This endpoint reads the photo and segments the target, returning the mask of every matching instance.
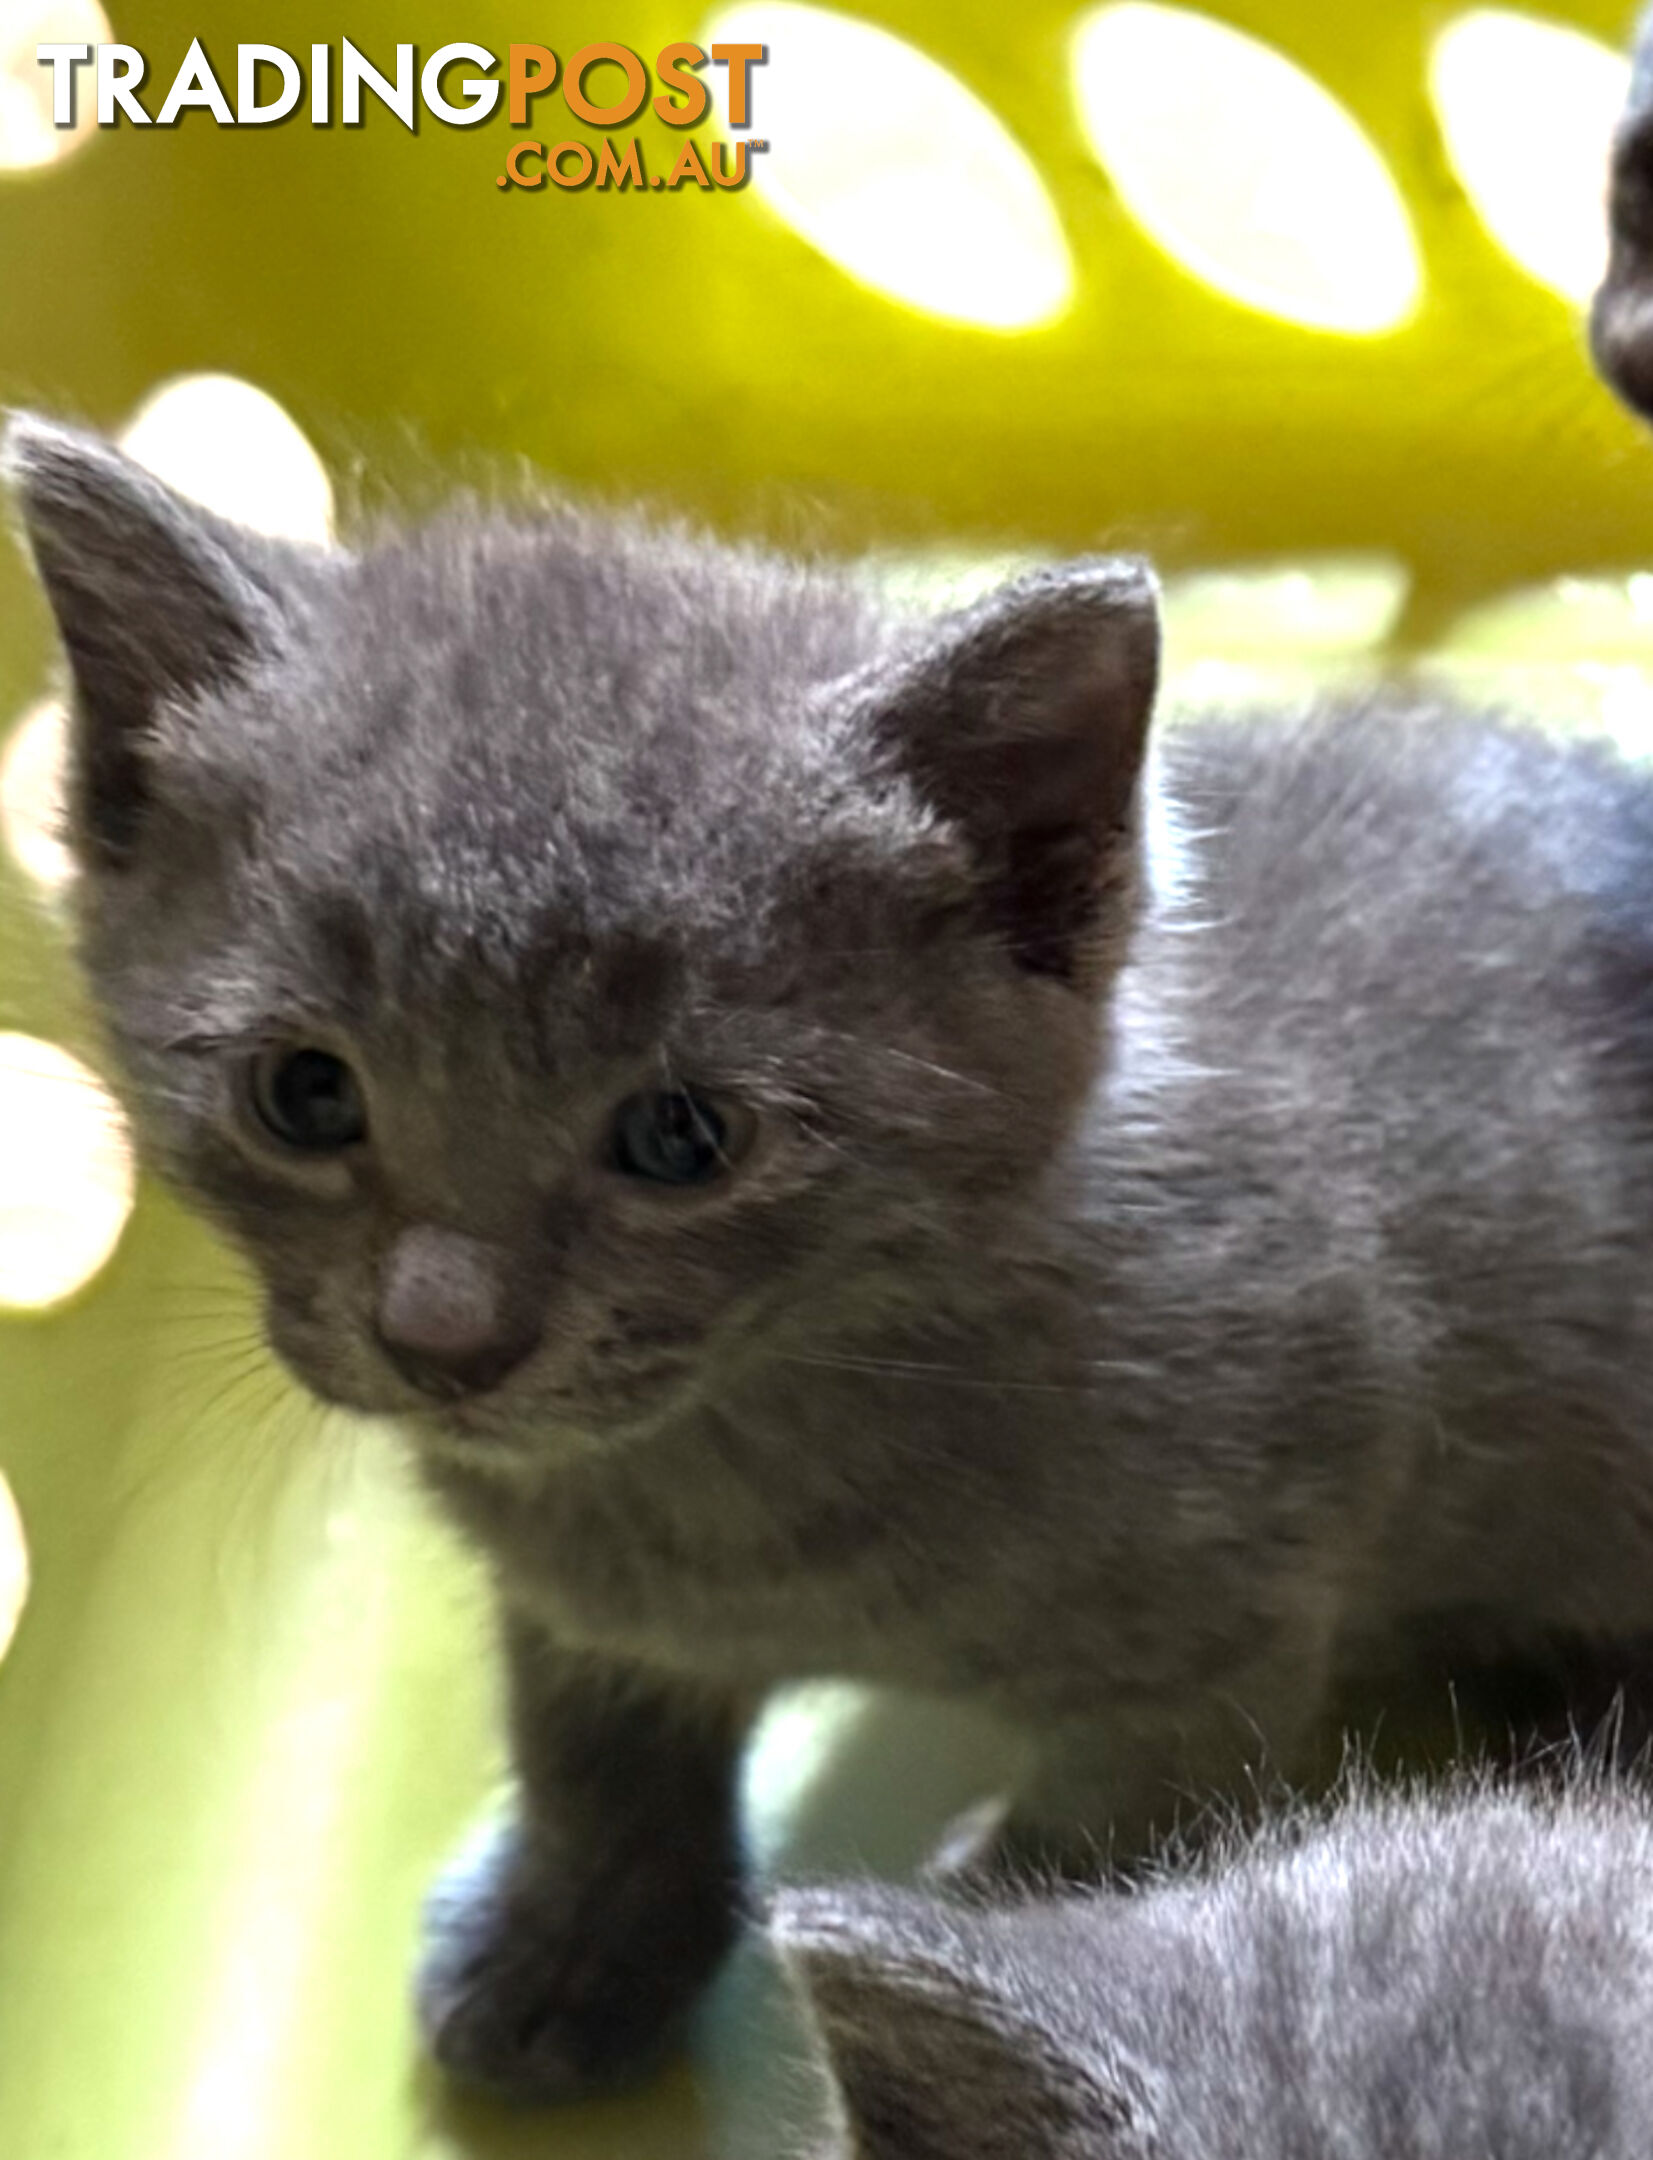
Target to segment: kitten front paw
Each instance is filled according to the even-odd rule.
[[[517,1823],[506,1823],[466,1848],[439,1878],[427,1901],[414,2000],[426,2042],[436,2061],[457,2081],[524,2105],[570,2100],[634,2085],[664,2063],[681,2039],[686,2015],[732,1939],[734,1916],[726,1885],[700,1886],[680,1911],[668,1885],[649,1885],[637,1867],[583,1877],[529,1839]]]

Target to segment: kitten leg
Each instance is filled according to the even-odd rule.
[[[753,1705],[624,1665],[564,1653],[534,1624],[508,1616],[506,1641],[518,1800],[515,1816],[452,1864],[430,1895],[416,1992],[421,2021],[433,2054],[454,2076],[515,2100],[553,2100],[628,2082],[668,2053],[692,2003],[721,1960],[735,1933],[741,1874],[737,1797],[740,1752]]]

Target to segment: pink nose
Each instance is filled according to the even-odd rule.
[[[445,1397],[485,1391],[495,1386],[531,1352],[540,1337],[538,1318],[514,1292],[509,1253],[459,1231],[422,1224],[399,1234],[380,1267],[376,1330],[385,1353],[405,1378],[429,1393]]]

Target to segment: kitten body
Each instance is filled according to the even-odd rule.
[[[828,2150],[860,2160],[1381,2160],[1641,2160],[1653,2121],[1653,1829],[1644,1798],[1603,1785],[1549,1800],[1486,1789],[1440,1800],[1351,1801],[1325,1818],[1276,1823],[1251,1846],[1228,1843],[1197,1871],[1136,1892],[1071,1896],[990,1912],[884,1887],[841,1885],[783,1892],[771,1924],[792,1978],[810,2009],[836,2091],[841,2131]]]
[[[581,1453],[537,1483],[444,1453],[428,1466],[523,1600],[562,1633],[737,1683],[769,1683],[817,1663],[870,1680],[983,1694],[1042,1723],[1139,1712],[1149,1726],[1286,1659],[1277,1711],[1290,1727],[1334,1670],[1380,1658],[1399,1624],[1462,1617],[1527,1642],[1544,1630],[1613,1635],[1653,1625],[1653,1456],[1641,1410],[1653,1346],[1653,1290],[1635,1266],[1652,1200],[1637,890],[1653,857],[1653,800],[1607,760],[1446,712],[1374,712],[1193,727],[1160,760],[1181,821],[1205,835],[1185,852],[1178,898],[1142,922],[1107,1018],[1109,1063],[1059,1139],[1036,1110],[1037,1166],[988,1128],[1030,1117],[1015,1061],[1066,1094],[1075,1053],[990,1012],[984,1039],[936,1038],[863,976],[831,1023],[857,1038],[862,1106],[919,1128],[938,1181],[916,1223],[885,1215],[866,1275],[853,1224],[799,1253],[793,1304],[630,1453]]]
[[[310,554],[223,527],[91,439],[34,424],[14,432],[9,461],[73,671],[80,945],[148,1158],[227,1229],[261,1274],[274,1347],[323,1397],[400,1418],[425,1478],[494,1564],[507,1652],[521,1816],[437,1896],[421,1999],[439,2053],[506,2090],[547,2093],[601,2081],[649,2053],[728,1944],[741,1871],[734,1774],[751,1710],[774,1681],[822,1672],[976,1699],[1031,1736],[1037,1758],[994,1857],[1074,1864],[1141,1851],[1189,1790],[1238,1791],[1306,1759],[1340,1691],[1416,1656],[1653,1631],[1653,928],[1653,788],[1600,747],[1400,703],[1170,729],[1140,790],[1157,649],[1151,584],[1129,564],[1044,573],[939,621],[889,616],[853,581],[569,511],[453,516],[356,551]],[[626,1105],[722,1103],[720,1159],[688,1184],[622,1174]],[[285,1146],[269,1122],[295,1050],[354,1076],[363,1129],[339,1147]]]

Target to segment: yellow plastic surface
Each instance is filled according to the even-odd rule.
[[[943,65],[1005,124],[1047,189],[1073,262],[1072,304],[1047,327],[993,331],[935,319],[854,282],[748,194],[520,194],[496,189],[509,131],[433,126],[221,131],[197,113],[173,129],[101,134],[59,164],[0,173],[0,394],[117,427],[167,377],[216,370],[257,383],[299,422],[347,493],[360,473],[416,482],[497,453],[781,539],[994,553],[1141,544],[1180,576],[1171,617],[1178,693],[1333,675],[1420,648],[1465,680],[1534,680],[1637,733],[1649,714],[1638,566],[1653,528],[1653,453],[1588,376],[1576,310],[1510,262],[1455,179],[1426,92],[1429,49],[1451,6],[1251,0],[1215,12],[1286,54],[1357,117],[1400,189],[1423,266],[1417,312],[1391,333],[1349,336],[1289,324],[1219,296],[1145,236],[1087,146],[1070,91],[1068,0],[891,0],[868,14]],[[300,1405],[257,1350],[253,1305],[226,1260],[158,1194],[144,1190],[115,1258],[78,1296],[46,1312],[0,1312],[0,1460],[29,1542],[31,1594],[0,1674],[0,2152],[9,2160],[451,2160],[454,2156],[780,2154],[797,2050],[751,1963],[719,1990],[696,2061],[635,2102],[520,2122],[450,2101],[418,2065],[404,1991],[419,1891],[499,1775],[484,1617],[472,1571],[401,1485],[388,1441]],[[819,1753],[829,1724],[800,1712],[775,1728],[757,1771],[773,1839],[797,1858],[904,1865],[949,1806],[991,1782],[991,1751],[910,1719]],[[167,79],[198,31],[221,62],[241,38],[304,47],[348,32],[382,65],[395,41],[623,40],[646,57],[703,27],[692,10],[626,1],[528,15],[499,1],[259,7],[109,0],[114,25]],[[94,1059],[47,888],[0,845],[0,1024]],[[0,739],[51,686],[48,627],[18,559],[0,554]],[[1616,39],[1628,6],[1577,0],[1546,15]],[[36,1135],[0,1129],[3,1162]],[[1338,558],[1312,578],[1293,559]]]

